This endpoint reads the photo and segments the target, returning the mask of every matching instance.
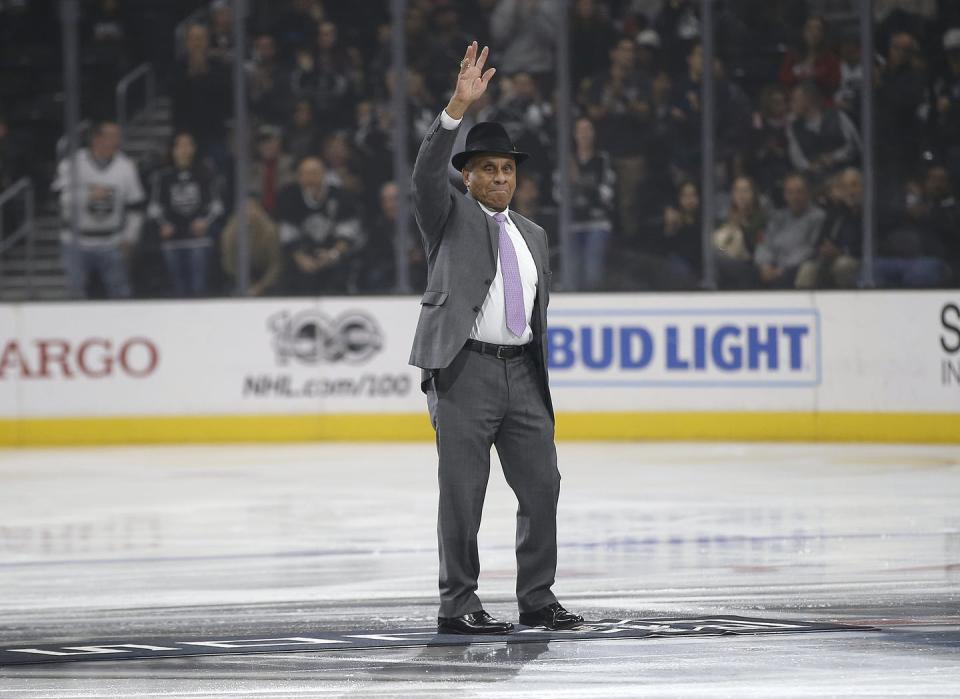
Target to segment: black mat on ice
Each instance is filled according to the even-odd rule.
[[[0,666],[103,660],[118,660],[208,655],[385,649],[406,647],[461,646],[473,644],[514,643],[690,636],[710,636],[848,631],[877,631],[874,627],[816,622],[748,618],[739,616],[719,615],[693,618],[655,618],[591,621],[573,630],[553,631],[519,626],[512,634],[475,636],[438,634],[432,629],[419,629],[335,632],[318,631],[312,635],[270,638],[216,637],[133,638],[83,642],[68,645],[0,646]]]

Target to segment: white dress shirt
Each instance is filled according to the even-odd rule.
[[[532,331],[530,321],[537,291],[538,279],[536,266],[532,255],[516,225],[513,221],[508,208],[502,212],[507,217],[506,224],[507,231],[516,253],[521,278],[526,325],[522,334],[518,336],[508,329],[506,323],[506,313],[502,271],[498,253],[496,272],[470,334],[470,339],[501,345],[522,345],[532,341]],[[461,120],[452,118],[444,110],[441,114],[441,127],[451,130],[457,128]],[[497,212],[477,202],[479,206],[488,216],[493,217]],[[494,221],[494,225],[499,232],[499,225]]]

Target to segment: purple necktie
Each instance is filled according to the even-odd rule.
[[[516,336],[521,336],[526,329],[527,323],[525,316],[522,284],[516,251],[507,230],[506,223],[506,217],[501,211],[492,216],[497,221],[499,229],[499,254],[501,270],[503,280],[506,321],[507,328]]]

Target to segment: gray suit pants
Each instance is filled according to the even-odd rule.
[[[557,601],[551,590],[557,565],[556,516],[560,484],[554,440],[554,425],[547,410],[542,383],[531,352],[506,360],[462,348],[450,366],[439,370],[428,385],[427,396],[430,417],[435,429],[439,459],[439,513],[438,517],[440,616],[455,617],[482,610],[482,604],[476,594],[480,569],[477,538],[489,474],[491,445],[496,447],[506,479],[518,499],[516,539],[518,605],[521,612],[533,611]]]

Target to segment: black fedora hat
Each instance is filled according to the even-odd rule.
[[[465,144],[465,150],[454,155],[451,160],[453,167],[458,171],[462,169],[472,156],[482,153],[491,153],[512,156],[518,165],[529,157],[527,153],[516,150],[503,125],[497,122],[479,122],[469,130]]]

